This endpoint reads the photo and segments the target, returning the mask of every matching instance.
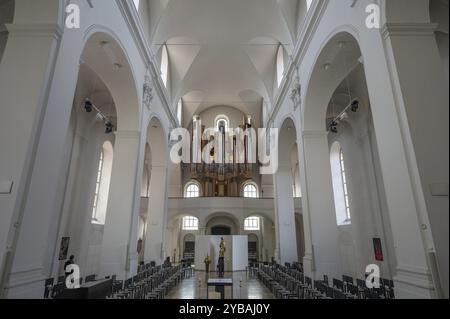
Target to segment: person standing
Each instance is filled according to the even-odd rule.
[[[73,271],[68,271],[67,267],[70,265],[71,265],[75,264],[74,260],[75,256],[73,255],[72,254],[66,262],[65,261],[64,267],[65,277],[68,277],[72,272]]]

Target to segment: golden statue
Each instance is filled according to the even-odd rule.
[[[205,269],[206,273],[209,273],[209,269],[211,261],[211,257],[210,259],[209,254],[207,254],[204,260],[205,265]]]
[[[223,257],[221,258],[225,257],[225,253],[226,249],[224,240],[222,237],[221,239],[219,251],[219,257]]]
[[[225,246],[225,242],[223,238],[221,238],[221,240],[219,248],[219,255],[218,268],[219,278],[223,278],[224,276],[224,260],[226,248]]]

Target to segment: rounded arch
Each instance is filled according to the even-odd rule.
[[[105,84],[111,93],[113,99],[116,106],[118,119],[118,130],[129,131],[138,131],[140,128],[140,113],[141,111],[138,84],[132,64],[124,45],[114,31],[106,27],[99,25],[93,25],[86,29],[84,36],[84,42],[80,56],[80,60],[95,72]]]
[[[218,131],[219,131],[220,126],[223,125],[224,125],[226,131],[229,131],[230,127],[230,121],[228,116],[224,114],[220,114],[216,116],[214,120],[214,126],[217,132]]]
[[[178,122],[179,126],[181,127],[183,123],[182,124],[183,114],[183,101],[181,97],[178,101],[176,108],[176,115]]]
[[[151,151],[150,146],[148,142],[146,142],[145,147],[144,163],[142,181],[141,192],[141,196],[144,197],[149,197],[150,186],[151,176],[151,161],[152,163]]]
[[[190,180],[185,184],[183,193],[185,198],[197,198],[202,196],[202,188],[200,182],[194,179]]]
[[[277,80],[276,78],[277,83],[277,87],[281,87],[280,86],[284,77],[285,71],[285,60],[284,56],[285,54],[285,50],[282,44],[281,44],[278,46],[276,59]]]
[[[257,184],[254,180],[249,179],[249,180],[243,182],[241,186],[241,196],[245,197],[246,198],[259,198],[260,196],[259,188]]]
[[[293,178],[293,194],[294,198],[300,198],[302,193],[301,191],[300,172],[300,164],[298,154],[298,146],[297,142],[295,142],[292,149],[291,154],[291,162]]]
[[[334,195],[335,207],[336,221],[338,226],[347,225],[351,223],[350,207],[348,195],[347,179],[345,169],[344,163],[345,159],[344,156],[344,152],[342,146],[339,142],[335,141],[331,146],[330,155],[330,161],[332,176],[333,189]]]
[[[102,145],[99,156],[98,165],[96,184],[94,196],[93,206],[92,213],[92,222],[96,224],[104,225],[106,220],[107,214],[107,208],[109,193],[113,161],[113,147],[112,143],[107,139]]]
[[[314,66],[310,71],[309,80],[307,83],[303,112],[303,125],[305,131],[324,131],[326,114],[330,100],[339,84],[346,78],[351,71],[351,66],[355,65],[359,62],[362,55],[358,39],[358,33],[352,26],[341,26],[333,31],[324,42],[316,57]]]
[[[284,123],[289,119],[290,120],[295,124],[295,116],[291,113],[288,113],[284,114],[275,120],[274,125],[274,127],[281,128]]]
[[[170,222],[172,222],[178,219],[180,219],[180,220],[185,217],[191,216],[196,218],[200,220],[200,216],[198,212],[194,211],[189,211],[187,212],[183,212],[172,215],[169,221]]]
[[[237,217],[230,213],[224,212],[217,212],[210,214],[205,218],[204,223],[208,232],[209,231],[210,232],[212,226],[231,226],[232,234],[233,232],[237,235],[238,235],[241,228],[241,224]],[[223,224],[226,223],[225,225]]]
[[[166,87],[168,86],[169,70],[169,58],[167,46],[166,44],[165,44],[161,46],[161,57],[160,66],[161,76],[163,83],[165,86]]]
[[[288,116],[285,119],[280,128],[278,145],[279,149],[279,167],[291,167],[292,163],[291,162],[292,147],[293,148],[297,140],[297,136],[295,123],[292,118]]]
[[[244,220],[249,217],[254,216],[266,219],[273,223],[274,222],[273,218],[275,217],[270,214],[271,213],[260,211],[251,211],[253,212],[248,212],[244,214]]]
[[[195,241],[195,235],[191,233],[187,233],[183,238],[184,243],[185,242],[187,241],[190,242],[188,241],[192,242]]]
[[[163,123],[157,115],[152,115],[148,123],[147,130],[147,140],[150,147],[151,157],[151,168],[160,167],[167,167],[168,150],[167,135],[163,125]]]

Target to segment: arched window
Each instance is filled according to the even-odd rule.
[[[139,8],[140,0],[133,0],[134,3],[137,10],[139,11]]]
[[[177,118],[179,122],[179,125],[182,126],[182,112],[183,102],[181,98],[178,102],[177,107],[176,114],[177,112]]]
[[[194,182],[191,182],[187,184],[185,190],[185,197],[188,198],[198,198],[200,195],[200,189],[198,184]]]
[[[256,184],[252,183],[254,182],[248,182],[250,183],[246,183],[243,188],[243,196],[246,198],[258,198],[258,190]]]
[[[164,45],[162,46],[161,61],[161,74],[162,80],[165,86],[167,87],[168,76],[169,68],[169,63],[167,47],[168,46]]]
[[[220,115],[216,117],[215,122],[215,126],[217,131],[219,131],[224,130],[225,132],[229,131],[229,118],[225,115]]]
[[[92,212],[92,223],[103,225],[105,224],[107,204],[108,200],[110,180],[111,176],[113,155],[113,149],[111,143],[108,141],[103,144],[98,163],[96,175],[96,179]]]
[[[307,10],[309,10],[311,6],[313,0],[306,0],[307,8]]]
[[[344,161],[344,155],[341,147],[339,154],[340,164],[340,168],[342,183],[344,194],[345,201],[345,205],[346,219],[349,220],[351,219],[349,202],[348,191],[347,181],[345,168]]]
[[[282,45],[280,45],[278,49],[277,55],[277,59],[276,63],[277,67],[277,83],[278,87],[280,86],[283,78],[284,72],[284,50]]]
[[[333,187],[335,203],[337,223],[339,225],[347,225],[351,223],[350,203],[349,201],[348,186],[345,166],[344,161],[344,154],[341,145],[336,141],[332,146],[330,160],[332,173]]]
[[[182,229],[185,230],[198,230],[199,226],[199,219],[193,216],[184,216],[182,220]]]
[[[246,218],[244,221],[244,230],[260,230],[260,218],[255,216],[253,216]]]

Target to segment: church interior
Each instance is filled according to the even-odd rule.
[[[37,0],[0,0],[0,299],[445,299],[449,299],[449,0]]]

